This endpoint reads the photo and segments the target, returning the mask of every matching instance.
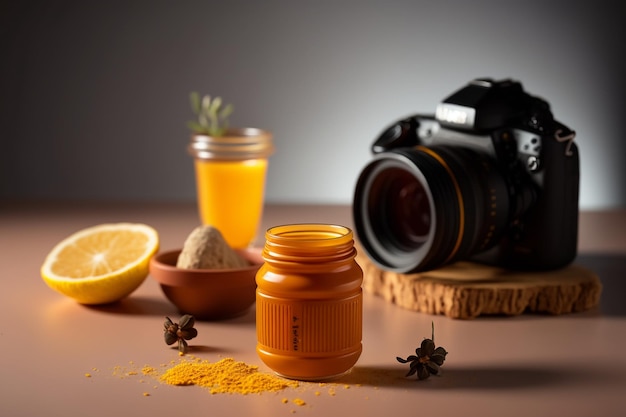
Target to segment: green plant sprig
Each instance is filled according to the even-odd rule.
[[[234,109],[231,104],[222,107],[222,101],[221,97],[212,98],[208,95],[201,96],[197,91],[190,93],[190,101],[192,110],[197,116],[197,120],[190,121],[186,124],[194,133],[205,134],[211,136],[223,136],[229,126],[228,118],[232,113]]]

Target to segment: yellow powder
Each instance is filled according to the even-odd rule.
[[[214,363],[204,360],[184,361],[167,370],[160,378],[163,382],[173,385],[198,385],[209,389],[212,394],[223,393],[231,393],[248,394],[266,392],[274,392],[282,390],[288,387],[297,387],[299,382],[286,380],[275,375],[259,372],[257,366],[249,365],[230,358],[226,358]]]
[[[143,375],[155,375],[157,374],[157,370],[153,367],[147,365],[143,367],[142,370]]]
[[[197,385],[207,389],[212,394],[226,393],[231,394],[248,394],[268,392],[276,392],[290,388],[299,388],[298,392],[305,393],[309,391],[316,397],[321,397],[326,390],[329,397],[335,397],[340,390],[359,389],[365,385],[379,391],[379,383],[395,385],[400,379],[387,371],[371,370],[367,369],[363,370],[356,369],[341,380],[315,383],[311,382],[300,382],[286,379],[260,371],[257,366],[236,361],[232,358],[225,358],[213,363],[206,360],[188,355],[184,357],[154,366],[148,365],[140,367],[130,361],[128,366],[113,366],[113,375],[123,379],[137,378],[138,382],[143,383],[149,382],[145,377],[171,385]],[[296,408],[310,405],[303,399],[282,397],[275,397],[284,404],[290,404],[295,407],[291,409],[291,413],[296,413]],[[93,377],[98,370],[94,367],[92,373],[88,372],[83,375],[88,378]],[[145,391],[145,386],[140,393],[148,398],[152,393]],[[152,389],[157,390],[160,385],[153,385]],[[369,400],[370,396],[365,396],[364,400]]]

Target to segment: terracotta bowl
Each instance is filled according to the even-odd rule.
[[[230,318],[244,314],[255,301],[256,293],[256,273],[262,264],[261,248],[236,251],[243,257],[249,261],[251,265],[245,268],[231,269],[185,269],[176,267],[177,260],[181,250],[170,251],[161,253],[153,257],[150,262],[150,274],[160,285],[166,297],[184,314],[192,314],[196,319],[205,320],[213,320]]]

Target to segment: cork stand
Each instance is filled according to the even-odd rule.
[[[363,288],[365,292],[377,295],[404,308],[424,313],[442,315],[458,319],[469,319],[484,315],[504,315],[511,316],[526,313],[541,313],[557,315],[588,310],[598,305],[602,287],[600,280],[592,271],[575,264],[555,271],[531,272],[510,271],[501,268],[468,262],[461,262],[432,271],[414,274],[402,274],[382,270],[372,263],[364,252],[360,250],[356,260],[362,268],[364,275]]]

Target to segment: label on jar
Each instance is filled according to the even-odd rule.
[[[257,298],[257,333],[258,343],[268,350],[276,352],[280,351],[307,354],[340,352],[348,350],[361,343],[362,335],[362,294],[360,293],[338,300],[297,301],[265,297],[260,294]]]

